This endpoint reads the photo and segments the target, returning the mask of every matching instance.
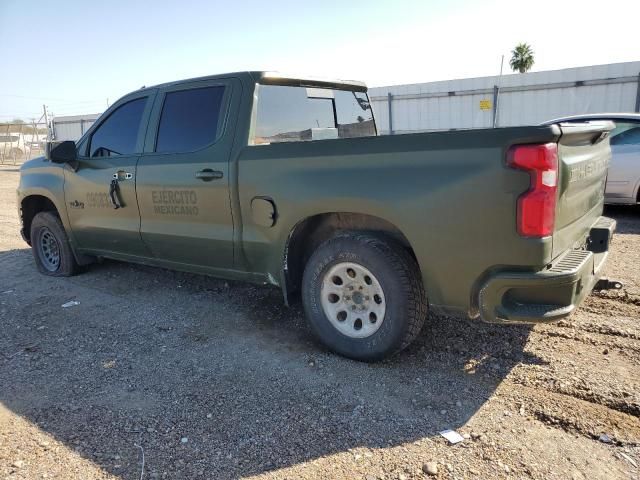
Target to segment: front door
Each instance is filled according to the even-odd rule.
[[[97,253],[112,253],[141,256],[151,256],[140,237],[140,218],[135,189],[136,166],[143,148],[146,122],[152,107],[154,91],[147,91],[130,95],[116,104],[79,144],[77,165],[67,165],[65,169],[65,200],[71,228],[79,248]]]
[[[167,88],[159,92],[151,117],[145,150],[138,164],[136,185],[141,217],[141,237],[156,258],[186,265],[193,265],[207,268],[228,269],[233,267],[233,222],[231,214],[229,183],[229,161],[234,133],[232,122],[237,111],[240,85],[232,80],[196,82]]]

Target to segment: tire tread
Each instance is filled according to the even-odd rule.
[[[333,238],[347,237],[367,244],[374,249],[379,251],[382,256],[392,259],[392,264],[399,276],[408,296],[409,308],[409,318],[408,327],[400,344],[392,354],[402,351],[414,341],[420,333],[426,320],[428,309],[425,292],[418,267],[412,256],[403,248],[395,242],[391,243],[385,237],[368,233],[340,234]]]
[[[55,212],[48,211],[44,211],[36,214],[32,220],[31,229],[32,249],[37,268],[42,273],[49,276],[62,277],[74,276],[78,272],[79,267],[70,244],[64,227],[59,217]],[[57,238],[60,244],[61,254],[61,263],[58,271],[52,272],[47,270],[41,263],[35,242],[35,237],[34,233],[40,225],[45,226],[51,230]]]
[[[428,305],[420,271],[416,261],[408,251],[398,242],[391,238],[376,232],[344,231],[335,235],[321,244],[310,258],[310,265],[316,261],[315,257],[321,252],[326,250],[331,251],[335,245],[346,240],[365,246],[369,251],[373,251],[376,256],[387,259],[389,265],[396,275],[399,286],[406,294],[406,325],[401,337],[394,347],[382,355],[374,355],[358,358],[367,361],[374,361],[400,352],[413,342],[420,333],[427,317]]]

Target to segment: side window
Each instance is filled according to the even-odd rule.
[[[349,91],[335,91],[335,100],[338,122],[339,138],[350,138],[376,135],[375,127],[372,110],[366,93]]]
[[[222,103],[225,87],[221,86],[215,86],[171,92],[166,94],[163,106],[159,125],[155,152],[184,152],[193,151],[204,147],[214,142],[217,138]]]
[[[366,93],[322,88],[314,88],[268,85],[259,85],[255,129],[253,141],[255,145],[285,142],[291,142],[371,136],[376,134],[372,113]]]
[[[260,85],[258,96],[256,127],[254,144],[263,144],[311,140],[314,128],[317,132],[323,129],[335,129],[334,113],[331,98],[308,98],[306,88],[296,87],[265,85]]]
[[[90,157],[99,157],[123,155],[135,153],[137,140],[143,112],[148,98],[144,97],[126,103],[115,110],[92,134],[90,144]]]

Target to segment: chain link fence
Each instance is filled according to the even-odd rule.
[[[17,123],[0,123],[0,165],[18,165],[30,159],[44,155],[44,151],[46,143],[49,137],[49,130],[46,123],[42,122],[21,122]]]

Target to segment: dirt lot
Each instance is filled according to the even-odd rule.
[[[72,278],[52,279],[37,274],[30,252],[19,237],[14,195],[19,173],[15,167],[0,168],[0,479],[141,478],[144,452],[144,478],[312,478],[387,479],[438,478],[636,479],[640,472],[640,210],[619,208],[606,211],[620,222],[607,272],[626,283],[624,291],[591,296],[573,318],[555,325],[530,328],[490,326],[462,319],[431,316],[419,340],[403,354],[381,364],[360,364],[329,353],[313,342],[300,308],[286,309],[277,290],[108,261]],[[437,432],[447,428],[455,429],[467,438],[460,444],[450,445]],[[424,472],[427,463],[438,470],[434,477]],[[81,304],[62,308],[71,299]]]

